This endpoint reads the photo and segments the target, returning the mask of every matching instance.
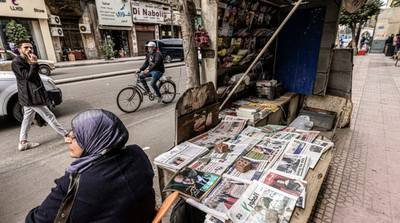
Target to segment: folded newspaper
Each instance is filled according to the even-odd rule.
[[[226,175],[235,177],[250,181],[257,180],[258,180],[266,167],[267,167],[268,163],[267,161],[255,160],[247,158],[244,158],[248,161],[252,163],[251,168],[250,170],[244,173],[240,172],[236,169],[236,164],[232,165],[226,173]]]
[[[321,161],[323,161],[326,156],[328,151],[334,144],[335,143],[324,141],[319,139],[315,139],[313,142],[313,144],[314,144],[324,147],[324,150],[320,158]]]
[[[220,178],[220,176],[200,171],[186,167],[178,171],[173,175],[171,179],[165,187],[163,191],[177,191],[182,194],[192,198],[196,200],[200,200],[207,196],[218,183]]]
[[[302,180],[299,176],[297,176],[280,172],[274,170],[270,170],[263,180],[262,178],[260,181],[265,184],[281,191],[292,195],[296,197],[300,197],[303,192],[304,191],[307,184],[307,182]]]
[[[157,165],[164,167],[175,172],[176,171],[186,166],[190,163],[195,160],[199,157],[207,153],[209,150],[205,147],[198,146],[187,142],[183,142],[170,150],[164,153],[163,153],[154,159],[154,163]]]
[[[312,143],[317,137],[319,133],[319,131],[309,131],[301,130],[297,130],[294,132],[300,135],[297,138],[297,139],[308,142]]]
[[[286,153],[281,156],[270,169],[276,170],[284,173],[293,175],[301,177],[301,179],[304,179],[309,169],[309,167],[310,157],[305,155],[300,155],[290,154]]]
[[[321,156],[324,151],[324,147],[314,144],[303,141],[296,139],[292,139],[286,148],[285,152],[283,153],[288,154],[298,154],[310,156],[311,161],[310,164],[310,168],[314,169],[314,168],[318,162]]]
[[[224,142],[230,138],[228,137],[227,137],[215,134],[212,134],[208,132],[207,132],[200,135],[189,140],[187,141],[198,146],[212,148],[217,144]]]
[[[247,122],[246,119],[242,120],[229,120],[229,117],[228,120],[224,120],[217,125],[216,127],[209,131],[209,133],[219,135],[225,137],[234,138],[242,131],[245,126]]]
[[[259,139],[262,139],[266,137],[267,135],[267,133],[263,133],[261,130],[261,129],[249,126],[241,132],[240,135],[243,136]]]
[[[297,200],[297,198],[291,195],[276,189],[257,181],[253,181],[244,193],[228,212],[228,214],[231,220],[236,223],[241,223],[250,222],[254,223],[277,222],[289,222]]]
[[[297,138],[300,134],[288,132],[281,131],[279,132],[278,132],[270,138],[273,138],[271,139],[287,140],[291,140],[293,138]]]

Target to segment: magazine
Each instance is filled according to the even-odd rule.
[[[291,195],[282,192],[257,181],[253,181],[242,196],[240,198],[231,208],[228,212],[231,220],[236,223],[241,223],[250,222],[254,223],[277,222],[289,222],[296,203],[297,198]]]
[[[177,191],[180,193],[190,197],[196,200],[200,200],[207,196],[218,183],[220,176],[200,171],[186,167],[178,171],[173,175],[171,179],[165,187],[163,191]]]
[[[263,183],[267,185],[275,188],[281,191],[292,195],[296,197],[298,197],[302,194],[305,189],[307,182],[300,179],[300,177],[293,175],[286,174],[278,171],[270,170],[262,181]]]
[[[284,154],[275,162],[275,163],[273,167],[271,167],[271,169],[279,171],[285,173],[301,177],[301,179],[304,179],[308,171],[309,167],[310,157],[305,155]]]
[[[248,171],[244,173],[239,172],[236,168],[236,164],[232,165],[226,173],[226,175],[235,177],[250,181],[257,180],[259,179],[262,173],[266,167],[267,167],[268,163],[267,161],[257,160],[246,158],[244,159],[252,163],[251,169]]]
[[[321,156],[320,159],[322,161],[324,160],[326,156],[328,151],[334,144],[331,142],[324,141],[319,139],[315,139],[313,142],[313,144],[314,144],[324,147],[324,151]]]
[[[296,130],[295,133],[300,134],[297,139],[308,142],[312,143],[318,135],[319,133],[319,131],[308,131],[300,130]]]
[[[289,154],[300,154],[310,156],[310,168],[314,169],[323,152],[324,152],[324,147],[314,144],[303,141],[296,139],[292,139],[294,140],[291,140],[284,153]]]
[[[154,163],[157,165],[162,166],[168,169],[175,171],[180,169],[186,166],[191,162],[197,158],[207,153],[209,150],[205,147],[198,146],[187,142],[183,142],[170,150],[164,153],[163,153],[154,159]]]
[[[215,134],[211,134],[207,132],[189,140],[187,141],[198,146],[210,148],[212,148],[217,144],[224,142],[230,138]]]

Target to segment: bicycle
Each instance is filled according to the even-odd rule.
[[[135,85],[128,85],[129,87],[124,88],[118,93],[117,98],[117,104],[120,110],[127,113],[131,113],[136,111],[140,106],[143,100],[144,95],[146,91],[143,86],[139,85],[140,82],[138,73],[135,73],[136,81]],[[162,102],[166,104],[171,103],[175,98],[176,94],[176,84],[172,81],[172,77],[168,77],[162,76],[158,81],[157,85],[163,97]],[[155,93],[151,92],[148,95],[150,101],[153,101],[156,97]],[[151,81],[152,77],[145,78],[146,82]]]

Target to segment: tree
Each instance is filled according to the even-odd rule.
[[[106,39],[105,43],[103,45],[99,46],[99,51],[103,53],[106,60],[109,59],[114,56],[117,52],[117,50],[113,50],[113,48],[115,45],[111,39]]]
[[[400,7],[400,0],[393,0],[392,5],[392,7]]]
[[[370,18],[375,15],[379,14],[380,10],[380,7],[384,5],[383,1],[377,0],[367,0],[362,7],[352,14],[343,9],[341,13],[340,22],[341,25],[348,25],[352,30],[352,45],[355,50],[354,51],[354,55],[357,55],[357,51],[358,52],[356,47],[360,36],[361,30],[365,22]],[[357,37],[356,34],[356,28],[357,30]]]
[[[29,35],[28,37],[25,27],[18,23],[13,20],[11,20],[6,26],[7,32],[6,30],[6,35],[8,39],[8,41],[12,41],[13,40],[16,44],[19,40],[23,39],[27,39],[31,37]]]

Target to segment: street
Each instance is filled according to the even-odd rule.
[[[23,222],[26,215],[30,210],[40,204],[55,185],[53,181],[63,175],[65,170],[73,160],[69,155],[68,147],[61,136],[56,133],[50,126],[42,127],[32,126],[29,135],[29,140],[42,143],[41,147],[19,152],[17,148],[20,128],[20,123],[3,118],[0,122],[0,137],[2,141],[2,148],[0,152],[0,186],[0,198],[3,204],[0,213],[1,222]],[[127,114],[119,110],[116,104],[116,97],[119,91],[129,84],[133,84],[134,78],[132,74],[58,85],[62,89],[64,102],[53,110],[59,122],[65,129],[70,130],[70,120],[81,112],[90,109],[104,109],[113,112],[123,121],[130,133],[128,144],[137,144],[143,148],[150,147],[146,152],[150,160],[154,159],[157,155],[171,148],[174,142],[175,123],[174,110],[179,94],[171,104],[159,104],[155,101],[149,101],[146,96],[139,110],[133,113]],[[143,61],[128,63],[122,63],[57,69],[51,77],[55,79],[69,78],[75,75],[89,75],[112,71],[139,68]],[[166,69],[165,76],[171,76],[173,81],[177,84],[177,91],[184,93],[186,86],[186,69],[182,67],[181,77],[179,82],[180,68],[172,68]]]

